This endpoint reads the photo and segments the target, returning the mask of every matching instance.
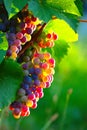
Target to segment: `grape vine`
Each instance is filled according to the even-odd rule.
[[[24,14],[21,18],[19,14],[13,19],[11,19],[8,30],[6,31],[6,35],[8,43],[8,49],[6,53],[6,59],[10,58],[18,62],[22,68],[23,69],[24,77],[19,89],[17,93],[16,99],[10,105],[9,109],[12,110],[13,115],[15,118],[19,118],[22,116],[26,116],[30,115],[30,110],[31,108],[34,109],[37,107],[37,103],[44,95],[43,89],[45,88],[49,88],[50,87],[53,80],[54,70],[55,65],[55,61],[51,56],[51,54],[47,52],[43,52],[42,50],[46,48],[52,48],[54,45],[54,41],[58,39],[58,37],[56,33],[52,31],[48,33],[47,34],[43,32],[43,28],[44,28],[46,24],[39,20],[39,18],[33,16],[28,10],[25,10],[21,13],[25,13]]]
[[[15,100],[11,102],[9,108],[12,112],[12,113],[15,118],[19,118],[22,116],[26,116],[30,115],[30,109],[35,109],[37,106],[39,99],[43,97],[44,95],[44,89],[50,87],[52,82],[53,82],[53,76],[55,72],[54,70],[55,66],[55,60],[47,50],[52,50],[55,45],[57,39],[61,44],[61,41],[68,42],[76,41],[78,38],[77,34],[73,31],[72,30],[74,29],[76,32],[77,21],[76,16],[80,16],[80,14],[77,8],[73,5],[73,6],[76,11],[75,13],[73,9],[72,8],[71,12],[66,12],[69,10],[65,8],[67,7],[61,7],[62,5],[58,3],[54,2],[54,6],[51,1],[50,3],[49,1],[45,3],[44,1],[39,3],[39,1],[27,1],[25,7],[22,5],[24,7],[23,9],[19,7],[18,6],[19,11],[20,12],[14,13],[14,16],[10,16],[12,8],[13,9],[12,5],[15,5],[15,1],[13,0],[13,4],[11,0],[10,3],[7,7],[7,1],[1,2],[0,0],[0,31],[2,31],[4,35],[5,33],[6,35],[6,39],[8,43],[8,47],[6,51],[6,55],[4,55],[4,59],[6,60],[11,59],[15,62],[22,68],[23,76],[23,80],[20,85],[17,91]],[[52,30],[44,31],[47,23],[49,27],[49,19],[51,22],[51,18],[52,20],[51,25],[54,20],[56,24],[57,23],[56,18],[62,19],[62,17],[63,17],[65,21],[70,22],[70,26],[72,25],[72,29],[69,27],[69,28],[71,32],[72,38],[69,36],[70,37],[69,41],[65,39],[69,38],[61,39],[63,33],[61,31],[59,37],[58,36],[58,31],[59,30],[55,31],[57,26],[53,26]],[[74,16],[73,17],[75,21],[76,20],[75,26],[73,26],[74,25],[70,17]],[[37,6],[38,6],[40,10],[41,8],[42,14],[37,11],[36,13]],[[49,10],[50,11],[45,10],[45,5],[46,3]],[[61,9],[59,12],[59,8],[57,8],[56,4],[60,5]],[[34,2],[35,4],[35,8],[31,7]],[[68,45],[64,45],[67,46],[64,50],[65,51],[67,51]],[[57,53],[57,49],[55,49],[54,51],[55,55]],[[47,17],[45,17],[44,12],[46,13],[47,11]],[[86,20],[80,20],[78,21],[86,22]],[[61,20],[63,24],[68,25]],[[68,4],[69,7],[69,9],[72,5]],[[52,6],[52,10],[48,7]],[[40,4],[43,4],[43,9]],[[75,39],[76,40],[72,40],[70,39]],[[73,0],[72,4],[74,4]],[[56,7],[56,11],[55,9],[54,7]],[[68,18],[70,19],[68,20],[66,19]],[[58,40],[60,37],[60,41]],[[66,31],[64,32],[67,32],[67,28]],[[65,55],[66,52],[63,54]],[[29,7],[27,6],[30,5]],[[73,12],[74,14],[71,13]],[[42,17],[43,14],[43,19]],[[59,47],[62,48],[64,47]]]

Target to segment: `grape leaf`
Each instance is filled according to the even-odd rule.
[[[52,49],[52,54],[55,58],[56,61],[58,61],[58,64],[64,56],[67,55],[69,47],[68,43],[67,43],[64,41],[59,40],[58,42],[57,40],[57,44],[55,41],[55,45]]]
[[[83,2],[80,0],[76,0],[75,3],[78,8],[81,15],[83,15]]]
[[[6,59],[8,60],[5,60],[1,63],[0,68],[1,68],[0,71],[0,107],[1,109],[6,106],[10,104],[15,98],[17,89],[20,87],[20,83],[22,82],[23,74],[22,70],[19,64],[14,61],[10,59]]]
[[[1,63],[6,53],[6,51],[4,50],[0,50],[0,63]]]
[[[0,33],[0,63],[1,63],[6,53],[7,47],[8,49],[8,44],[6,38],[6,34],[1,32]]]
[[[50,52],[51,51],[52,54],[55,58],[56,59],[59,61],[64,57],[65,54],[66,56],[69,46],[69,44],[78,40],[78,34],[74,32],[74,31],[64,20],[56,19],[54,20],[50,20],[45,27],[43,31],[43,33],[47,33],[46,34],[50,32],[51,32],[55,31],[53,32],[57,33],[58,37],[58,40],[55,41],[55,46],[51,49],[49,51],[49,49],[46,50]]]
[[[52,1],[46,0],[40,0],[42,1],[38,0],[36,1],[34,0],[30,0],[29,3],[29,10],[31,10],[35,16],[39,17],[40,19],[46,22],[47,22],[51,19],[52,19],[53,16],[56,16],[58,18],[63,19],[69,23],[75,31],[77,24],[78,21],[76,20],[80,15],[81,17],[82,11],[82,9],[81,11],[80,6],[82,7],[81,1],[79,0],[80,2],[79,9],[76,3],[75,5],[75,0],[50,0]],[[74,22],[71,20],[75,19]]]
[[[47,33],[51,31],[53,31],[58,34],[59,40],[63,40],[67,42],[74,42],[78,40],[78,34],[74,32],[74,31],[64,20],[58,19],[54,19],[56,20],[50,20],[47,24],[44,29],[44,32]]]
[[[20,1],[22,0],[7,0],[9,1],[5,0],[4,1],[4,3],[9,16],[9,18],[10,18],[15,15],[26,5],[28,0]]]
[[[18,8],[19,11],[27,4],[28,0],[13,0],[13,3],[16,8]]]
[[[4,0],[4,4],[6,9],[8,13],[9,15],[11,11],[11,8],[13,0]]]

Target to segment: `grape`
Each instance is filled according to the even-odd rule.
[[[14,45],[12,45],[10,48],[12,52],[15,52],[19,49]]]
[[[42,74],[41,73],[41,69],[39,68],[35,68],[34,71],[36,75]]]
[[[26,62],[30,61],[30,57],[28,56],[24,56],[23,59],[24,62]]]
[[[25,36],[23,36],[23,38],[21,40],[22,43],[25,43],[27,40]]]
[[[16,108],[15,110],[14,108],[13,115],[20,115],[21,113],[20,109],[19,108]]]
[[[34,64],[38,65],[40,63],[40,59],[38,58],[36,58],[33,60]]]
[[[29,84],[27,84],[23,82],[21,85],[25,90],[28,90],[29,88]]]
[[[11,40],[8,40],[9,47],[10,46],[14,44],[15,43]]]
[[[34,85],[39,86],[40,84],[40,80],[36,79],[34,81]]]
[[[46,82],[46,88],[49,88],[51,84],[49,83],[51,82]]]
[[[34,22],[36,22],[37,18],[32,16],[32,19],[30,19]]]
[[[27,68],[28,70],[28,64],[26,63],[22,65],[22,68],[26,70]]]
[[[23,70],[24,75],[27,76],[29,75],[29,71],[27,70]]]
[[[13,33],[8,33],[7,36],[8,34],[8,39],[11,40],[16,40],[16,35]]]
[[[32,34],[33,32],[31,28],[26,28],[26,33],[28,34]]]
[[[13,51],[9,50],[6,52],[6,56],[9,56],[7,57],[11,56],[12,52]]]
[[[49,60],[51,58],[51,54],[49,53],[44,53],[44,59]]]
[[[34,100],[35,99],[35,95],[31,93],[31,94],[28,95],[28,99],[30,100]]]
[[[23,33],[19,32],[17,33],[16,34],[16,38],[21,39],[23,38]]]
[[[21,45],[21,41],[19,39],[15,39],[17,40],[14,40],[14,45],[18,47],[19,46]]]
[[[29,84],[30,83],[32,82],[32,78],[28,76],[25,76],[24,78],[24,82]]]
[[[48,69],[49,67],[48,63],[46,61],[45,63],[41,63],[40,66],[42,69]]]
[[[29,116],[30,113],[29,108],[25,105],[23,103],[21,110],[21,116],[27,116],[27,113]]]
[[[32,78],[33,80],[37,80],[38,79],[38,75],[34,74],[33,73]]]
[[[52,48],[54,46],[54,42],[52,41],[47,41],[46,44],[47,47]]]
[[[55,60],[52,58],[51,57],[48,61],[49,65],[52,67],[56,66],[55,65]]]
[[[39,92],[39,98],[41,98],[45,95],[44,94],[43,92]]]
[[[26,105],[28,107],[32,107],[33,105],[33,101],[31,100],[27,100]]]
[[[20,109],[17,108],[13,110],[13,116],[18,119],[20,118],[21,113]]]
[[[4,23],[0,23],[0,31],[1,31],[5,32],[6,30],[6,25]]]
[[[15,60],[16,60],[17,56],[16,52],[12,52],[11,58]]]
[[[58,39],[58,35],[53,32],[53,40],[57,40]]]
[[[35,70],[34,68],[30,68],[29,70],[29,74],[34,74]]]
[[[37,87],[36,90],[38,92],[42,92],[44,90],[40,87]]]
[[[49,39],[53,38],[52,37],[52,34],[50,33],[48,33],[46,37]]]
[[[21,102],[15,101],[10,104],[10,107],[13,111],[16,107],[17,108],[21,109],[22,105]]]
[[[20,24],[21,29],[23,29],[27,27],[27,24],[23,22]]]
[[[18,91],[18,95],[20,96],[24,96],[26,93],[24,89],[22,88],[21,87]]]
[[[37,108],[37,102],[33,102],[32,108],[34,109]]]
[[[27,96],[23,95],[25,96],[23,96],[20,98],[21,102],[26,103],[28,99]]]

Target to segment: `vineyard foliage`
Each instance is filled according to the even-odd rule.
[[[79,21],[79,20],[82,15],[82,4],[80,0],[0,0],[0,8],[3,4],[6,11],[6,13],[9,20],[13,19],[13,18],[17,17],[18,13],[27,5],[30,12],[31,11],[32,12],[34,16],[38,17],[44,23],[46,23],[46,25],[42,33],[46,32],[46,33],[53,30],[54,32],[58,34],[58,39],[55,43],[55,46],[51,49],[44,50],[50,52],[52,56],[56,59],[56,65],[55,70],[59,69],[58,68],[58,65],[63,57],[68,53],[68,50],[70,46],[72,43],[77,41],[78,39],[77,28]],[[8,45],[6,37],[6,32],[4,32],[0,31],[0,109],[1,109],[9,105],[15,99],[16,93],[23,78],[23,74],[20,65],[11,59],[5,59],[6,51],[8,49]],[[0,15],[2,15],[2,13],[0,10]],[[56,85],[56,80],[55,83]]]

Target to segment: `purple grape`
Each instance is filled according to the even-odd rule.
[[[28,69],[28,63],[27,65],[26,63],[22,65],[23,70],[24,69]]]
[[[40,84],[40,80],[36,79],[35,81],[34,79],[34,85],[39,86]]]
[[[21,29],[22,28],[23,29],[27,27],[27,24],[23,22],[20,24]]]
[[[34,80],[38,79],[38,75],[34,74],[32,76],[33,81]]]
[[[19,110],[22,106],[21,102],[15,101],[13,102],[12,102],[10,106],[14,108],[19,108]]]
[[[7,50],[6,55],[7,56],[11,56],[12,52],[11,50]]]
[[[32,78],[28,76],[25,76],[24,78],[24,82],[29,84],[32,83]]]
[[[34,74],[34,68],[30,68],[29,71],[30,74]]]
[[[27,35],[28,34],[32,34],[33,32],[32,28],[26,28]]]
[[[10,40],[8,40],[9,46],[10,46],[14,44],[13,40],[8,39]]]
[[[13,33],[8,33],[8,39],[13,41],[16,40],[16,35]]]
[[[39,68],[35,68],[35,74],[37,74],[37,75],[41,73],[41,69]]]
[[[13,115],[19,115],[21,112],[19,108],[17,108],[13,110]]]
[[[4,23],[0,23],[0,31],[1,31],[5,32],[6,30],[6,25]]]
[[[29,85],[25,83],[22,83],[21,86],[26,90],[30,89],[29,88]]]

